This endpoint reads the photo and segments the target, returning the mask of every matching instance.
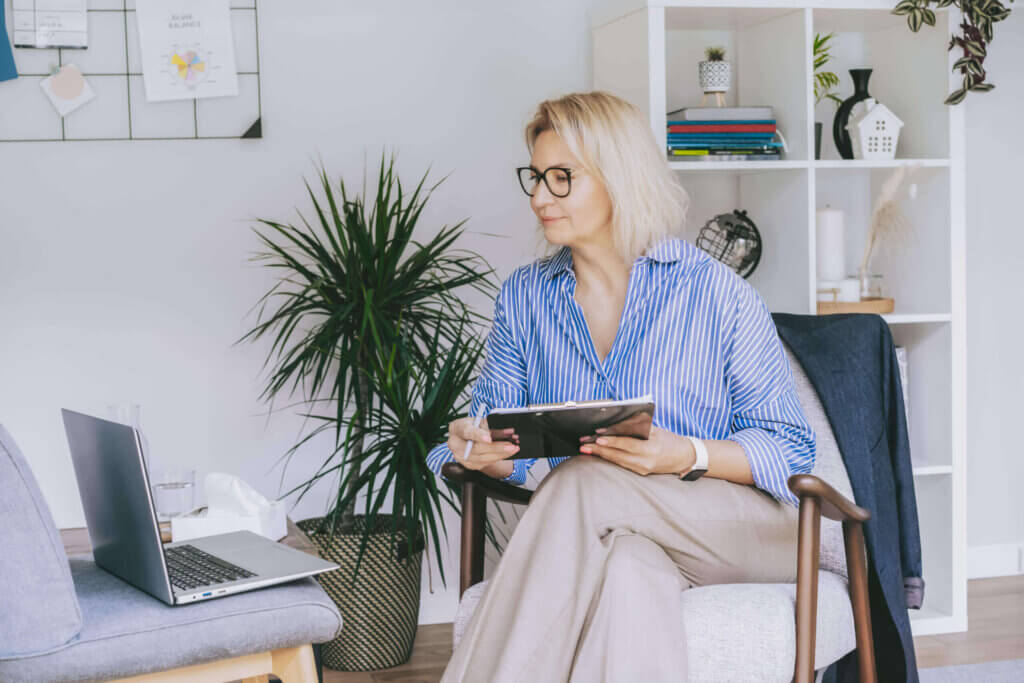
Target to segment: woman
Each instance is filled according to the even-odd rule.
[[[546,402],[653,395],[656,409],[649,439],[606,435],[581,441],[580,455],[557,461],[537,487],[448,666],[443,681],[685,681],[687,664],[681,600],[685,588],[716,583],[796,581],[797,501],[785,486],[788,476],[812,469],[815,441],[794,390],[791,373],[768,310],[757,292],[739,276],[675,234],[681,230],[687,201],[640,111],[619,98],[595,91],[543,102],[525,131],[532,160],[519,176],[549,244],[562,247],[552,256],[519,268],[503,283],[497,299],[484,368],[473,389],[471,411]],[[450,439],[427,455],[432,470],[451,460],[499,479],[522,484],[533,459],[508,459],[519,452],[517,444],[491,440],[486,425],[465,417],[450,424]]]

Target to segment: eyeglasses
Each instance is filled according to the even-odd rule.
[[[563,198],[570,194],[573,171],[569,168],[559,167],[550,167],[542,172],[531,166],[526,167],[520,167],[516,169],[521,187],[528,196],[533,197],[542,179],[552,196]]]

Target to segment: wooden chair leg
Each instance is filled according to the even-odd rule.
[[[818,581],[820,534],[820,501],[816,498],[808,497],[801,500],[799,512],[798,561],[796,608],[796,641],[795,683],[813,683],[815,678],[814,664],[816,637],[817,587]]]
[[[484,491],[477,490],[476,486],[469,482],[463,482],[461,495],[462,503],[462,545],[460,553],[460,597],[472,585],[482,580],[484,555],[483,551],[487,495]]]
[[[849,577],[849,586],[854,614],[856,642],[861,683],[876,683],[875,659],[873,649],[871,618],[869,602],[863,526],[860,522],[843,521],[845,551]]]
[[[318,678],[312,648],[310,644],[297,647],[272,651],[272,672],[284,683],[317,683]]]

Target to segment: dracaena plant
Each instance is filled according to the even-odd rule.
[[[984,92],[992,90],[995,86],[986,80],[987,74],[984,67],[988,46],[994,38],[993,25],[1008,18],[1011,10],[998,0],[901,0],[893,10],[893,14],[906,16],[909,28],[916,33],[923,25],[936,26],[936,16],[932,7],[941,8],[956,7],[961,11],[962,20],[959,26],[960,33],[952,36],[947,50],[962,49],[962,55],[953,65],[953,71],[959,71],[962,76],[962,86],[949,94],[945,101],[946,105],[954,105],[963,101],[969,92]]]
[[[285,494],[306,495],[318,482],[335,482],[327,511],[316,533],[362,533],[356,574],[387,492],[392,494],[392,543],[401,524],[412,540],[421,524],[433,539],[443,582],[444,576],[437,522],[445,532],[441,501],[459,510],[450,487],[425,466],[429,447],[444,440],[448,423],[465,414],[469,402],[467,392],[482,355],[481,329],[486,320],[466,303],[466,293],[473,290],[491,296],[497,291],[493,269],[476,253],[455,247],[465,222],[440,228],[423,244],[413,239],[426,203],[440,182],[428,188],[426,173],[410,191],[399,181],[393,157],[381,159],[374,198],[367,198],[365,178],[362,194],[351,195],[343,180],[334,184],[321,164],[316,185],[305,183],[311,208],[294,224],[262,219],[254,229],[264,249],[253,258],[278,274],[277,282],[259,301],[256,325],[238,341],[272,340],[265,365],[270,370],[261,397],[273,406],[275,399],[296,400],[306,425],[298,441],[282,457],[284,469],[297,457],[310,462],[308,479]],[[365,524],[356,524],[355,499],[365,492]],[[314,437],[328,433],[331,445],[323,452]]]

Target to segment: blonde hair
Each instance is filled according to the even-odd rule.
[[[659,149],[647,119],[634,105],[610,93],[595,91],[571,94],[541,102],[533,118],[525,129],[526,144],[532,155],[537,137],[548,129],[557,134],[580,161],[585,171],[601,181],[611,199],[613,240],[617,251],[630,263],[664,239],[683,234],[689,197],[669,168],[663,150]]]

